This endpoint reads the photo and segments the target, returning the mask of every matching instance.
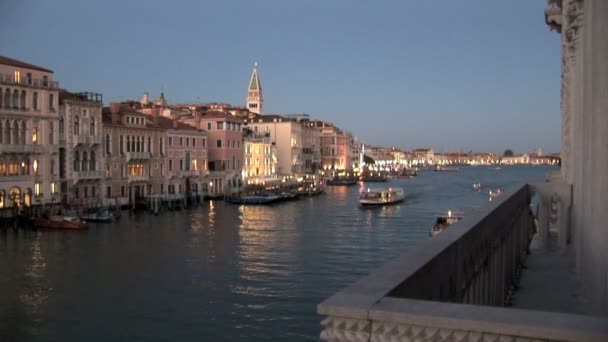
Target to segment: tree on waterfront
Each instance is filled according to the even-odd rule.
[[[514,156],[514,154],[512,150],[510,149],[508,149],[504,151],[503,156],[506,157],[510,157]]]

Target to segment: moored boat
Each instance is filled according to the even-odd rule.
[[[324,188],[323,187],[320,183],[314,182],[305,182],[298,188],[297,193],[301,196],[315,196],[320,194],[324,192]]]
[[[81,229],[85,229],[89,226],[86,222],[76,217],[68,216],[54,215],[46,217],[41,217],[35,218],[33,222],[35,227],[43,228],[58,229],[76,230]]]
[[[462,219],[462,216],[454,213],[450,210],[449,209],[447,213],[448,214],[437,217],[436,222],[432,228],[431,233],[430,232],[431,237],[436,235],[440,233],[444,230],[450,225],[457,222]]]
[[[451,167],[439,166],[439,165],[434,168],[434,171],[440,172],[450,172],[459,171],[459,169],[455,167]]]
[[[387,188],[385,189],[367,189],[366,191],[362,192],[359,198],[359,203],[364,206],[385,205],[397,203],[403,201],[405,198],[405,190],[401,188]]]
[[[336,186],[348,186],[353,185],[357,183],[357,179],[353,177],[333,177],[335,178],[328,179],[326,182],[327,185]]]
[[[361,181],[366,182],[386,182],[390,179],[388,173],[384,172],[376,171],[372,171],[366,170],[361,174],[360,179]]]
[[[407,169],[403,169],[403,170],[398,176],[399,179],[409,179],[413,177],[417,176],[417,169],[414,169],[411,168]]]
[[[113,221],[114,217],[115,216],[106,209],[99,209],[94,212],[81,215],[81,219],[82,219],[89,222],[103,222],[105,223]]]
[[[258,194],[256,195],[239,195],[226,197],[225,200],[226,203],[235,204],[268,204],[276,202],[283,199],[282,196],[270,194]]]

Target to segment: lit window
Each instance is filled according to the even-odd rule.
[[[20,76],[20,72],[19,70],[15,70],[14,73],[14,80],[16,83],[20,83],[21,78]]]
[[[36,184],[35,182],[35,195],[38,196],[41,194],[40,187],[41,189],[41,185],[38,181]]]
[[[33,127],[32,134],[32,142],[33,144],[37,144],[37,127]]]

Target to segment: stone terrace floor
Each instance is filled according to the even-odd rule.
[[[552,235],[545,246],[537,234],[533,239],[530,248],[531,252],[526,261],[526,268],[522,273],[519,288],[514,295],[513,304],[514,308],[579,314],[583,313],[578,295],[573,252],[571,248],[564,251],[558,249],[556,238]]]

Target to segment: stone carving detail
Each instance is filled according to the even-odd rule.
[[[573,92],[576,86],[576,80],[577,76],[574,71],[576,67],[577,44],[579,35],[579,31],[582,25],[583,15],[583,0],[548,0],[549,6],[545,11],[546,21],[551,29],[556,29],[562,33],[562,76],[561,99],[562,121],[562,149],[561,153],[562,161],[562,175],[565,180],[570,183],[572,182],[572,165],[573,163],[571,151],[573,142],[572,135],[573,116],[576,115],[575,110],[576,106],[574,102],[577,98],[573,98]]]
[[[462,342],[533,342],[541,342],[546,340],[534,339],[509,335],[503,335],[461,330],[444,329],[411,325],[399,324],[384,322],[373,322],[371,342],[400,342],[429,341]]]
[[[324,328],[321,333],[320,338],[323,341],[357,341],[366,342],[370,340],[370,322],[371,321],[337,317],[328,317],[321,322]]]

